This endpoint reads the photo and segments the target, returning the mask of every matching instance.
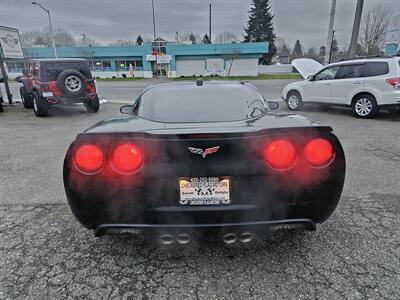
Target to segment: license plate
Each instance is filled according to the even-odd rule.
[[[231,203],[230,194],[230,178],[206,177],[201,177],[197,178],[181,179],[179,180],[180,194],[180,199],[179,204],[186,206],[216,205],[227,205]]]
[[[43,97],[53,97],[53,92],[44,92],[42,93]]]

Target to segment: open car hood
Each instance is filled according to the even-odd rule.
[[[323,68],[323,65],[316,61],[312,59],[304,58],[299,58],[301,59],[296,59],[292,61],[292,66],[296,68],[305,80],[306,78],[307,80],[308,76],[316,74],[319,71]]]

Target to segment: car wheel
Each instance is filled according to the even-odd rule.
[[[3,112],[3,106],[1,102],[0,103],[0,112]]]
[[[88,100],[89,101],[84,102],[84,105],[87,111],[93,113],[97,113],[99,109],[100,105],[99,99],[97,95],[92,99]]]
[[[300,94],[296,91],[291,91],[288,93],[287,100],[287,105],[289,109],[289,110],[296,111],[301,110],[303,106],[302,98]]]
[[[33,95],[33,108],[34,112],[37,117],[43,117],[48,115],[49,105],[47,101],[36,92],[34,92]]]
[[[25,106],[23,107],[29,109],[33,108],[33,100],[31,95],[27,93],[26,89],[22,86],[20,88],[20,94],[23,106]]]
[[[375,98],[372,96],[367,94],[363,94],[356,97],[353,101],[352,106],[352,110],[354,115],[359,118],[373,118],[377,112],[377,104]]]
[[[75,96],[79,95],[83,93],[85,88],[84,81],[85,83],[85,76],[80,72],[76,70],[72,69],[68,69],[63,71],[58,75],[57,80],[57,84],[59,88],[64,94],[69,95]]]

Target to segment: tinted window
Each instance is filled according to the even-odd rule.
[[[57,80],[57,76],[63,71],[67,69],[72,69],[76,70],[80,72],[87,78],[91,78],[90,67],[89,63],[85,61],[76,61],[68,62],[64,61],[66,62],[47,62],[46,65],[46,71],[47,76],[46,80],[52,81],[53,80]]]
[[[345,65],[341,66],[337,76],[337,79],[343,79],[356,78],[365,77],[365,65],[363,64],[359,64],[361,65]]]
[[[323,70],[319,73],[316,76],[315,74],[314,80],[317,81],[326,80],[330,80],[335,79],[335,77],[339,69],[340,68],[336,66],[334,67],[330,67]]]
[[[384,75],[389,73],[389,66],[387,62],[370,62],[366,63],[366,76],[369,77]]]
[[[183,85],[171,85],[155,87],[148,90],[141,96],[137,115],[141,117],[155,121],[166,122],[204,122],[227,121],[250,119],[264,114],[266,109],[265,102],[261,95],[253,88],[245,85],[235,84],[230,84],[204,83],[202,87],[191,84]]]

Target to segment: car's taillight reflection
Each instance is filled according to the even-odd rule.
[[[111,164],[115,171],[122,174],[132,174],[138,171],[142,167],[143,163],[143,154],[141,150],[137,146],[133,144],[121,144],[114,149],[111,160]]]
[[[87,174],[95,174],[99,172],[103,168],[105,161],[104,153],[98,146],[92,145],[82,145],[75,151],[74,160],[75,167],[80,171]]]

